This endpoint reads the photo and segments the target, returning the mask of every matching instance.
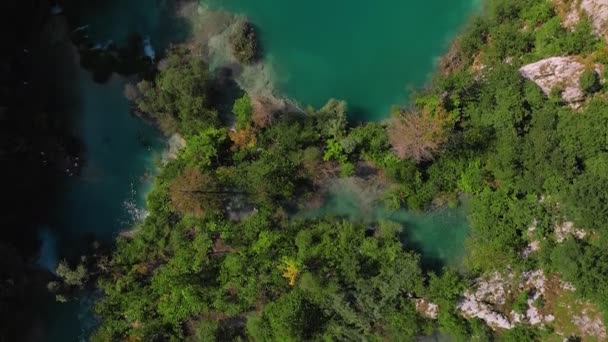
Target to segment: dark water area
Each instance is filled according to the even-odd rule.
[[[67,15],[60,14],[49,19],[49,28],[45,30],[49,40],[57,40],[52,53],[62,58],[54,67],[44,71],[53,84],[57,95],[53,102],[69,119],[69,130],[78,140],[81,151],[64,164],[57,179],[58,187],[50,207],[51,211],[39,228],[39,238],[41,245],[37,264],[52,273],[60,260],[78,261],[80,256],[90,250],[94,241],[100,242],[103,247],[110,248],[119,232],[130,227],[145,215],[145,194],[150,187],[156,167],[154,162],[166,145],[165,140],[156,129],[132,113],[130,104],[123,94],[124,86],[129,80],[114,74],[107,82],[99,83],[94,79],[93,74],[80,66],[78,51],[70,40],[74,24],[68,25]],[[40,328],[45,341],[86,341],[97,323],[92,310],[96,294],[87,289],[77,293],[69,303],[58,303],[53,294],[47,294],[40,311],[44,318]],[[103,41],[111,40],[127,44],[121,30],[102,32],[93,31],[92,26],[86,30]],[[105,13],[98,8],[96,13],[101,17],[115,13],[122,3],[114,2],[112,7],[104,7]],[[124,16],[125,25],[107,25],[103,27],[123,27],[127,30],[131,29],[126,23],[138,20],[138,15]],[[148,23],[139,27],[153,32],[160,32]],[[82,20],[88,19],[84,14]]]

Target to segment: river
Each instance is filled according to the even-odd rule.
[[[221,8],[248,16],[259,30],[267,62],[274,71],[276,86],[281,93],[304,105],[319,106],[332,96],[348,101],[354,120],[380,120],[388,117],[391,105],[407,102],[408,87],[421,87],[429,77],[437,60],[468,16],[478,6],[477,1],[469,0],[411,2],[394,0],[371,3],[345,0],[325,1],[221,0]],[[82,251],[83,245],[93,238],[110,244],[121,230],[127,228],[143,214],[146,190],[155,171],[154,160],[165,144],[161,136],[150,126],[131,114],[128,101],[123,97],[124,78],[114,76],[105,84],[94,83],[90,73],[80,68],[72,60],[76,72],[73,113],[75,119],[74,130],[84,143],[86,164],[79,175],[70,175],[72,170],[66,170],[65,190],[56,202],[55,215],[41,236],[43,243],[40,264],[50,269],[62,258]],[[103,43],[111,40],[122,44],[133,31],[148,36],[157,51],[186,37],[189,28],[182,22],[170,19],[168,0],[114,0],[97,2],[66,1],[67,15],[76,18],[77,25],[86,25],[91,38]],[[462,255],[467,226],[463,210],[445,211],[422,215],[402,211],[386,213],[379,207],[374,214],[376,218],[390,218],[403,224],[405,242],[421,253],[431,268],[438,264],[451,264]],[[48,341],[85,341],[95,323],[91,310],[94,293],[85,293],[80,300],[64,304],[55,303],[51,297],[46,305]],[[331,199],[324,208],[326,214],[351,217],[358,210],[356,206],[344,206],[345,197]],[[220,1],[213,0],[210,6],[219,6]]]

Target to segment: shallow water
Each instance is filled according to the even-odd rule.
[[[388,220],[402,225],[401,238],[403,243],[407,248],[415,251],[421,255],[421,262],[423,267],[430,270],[439,271],[445,266],[460,267],[464,253],[464,243],[468,233],[468,225],[464,205],[457,208],[443,208],[424,213],[418,213],[403,209],[397,210],[387,210],[377,201],[370,201],[370,194],[351,186],[346,181],[340,186],[333,187],[324,205],[320,208],[304,212],[302,216],[310,218],[328,216],[345,218],[353,222],[362,223],[373,225],[383,220]]]
[[[265,56],[272,64],[278,88],[303,106],[310,105],[319,107],[332,97],[347,100],[353,118],[366,121],[383,119],[389,116],[391,105],[405,103],[409,89],[422,87],[432,73],[438,57],[442,55],[455,35],[471,13],[479,6],[479,0],[437,0],[415,1],[391,0],[374,1],[330,0],[285,1],[267,0],[206,0],[213,6],[242,14],[248,17],[259,30]]]

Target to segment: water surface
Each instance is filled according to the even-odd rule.
[[[355,119],[367,121],[387,118],[392,105],[405,103],[409,89],[422,87],[432,73],[438,57],[442,55],[452,39],[474,10],[479,7],[479,0],[437,0],[415,1],[393,0],[370,1],[354,0],[316,0],[294,1],[258,0],[206,0],[212,5],[247,16],[259,30],[265,56],[273,66],[278,88],[304,106],[311,105],[318,107],[332,97],[346,100]]]
[[[401,226],[401,238],[404,246],[420,254],[422,266],[429,270],[439,271],[445,266],[460,267],[465,252],[464,245],[468,232],[468,224],[465,207],[453,208],[441,208],[422,213],[404,209],[390,210],[383,207],[380,201],[370,201],[370,194],[363,191],[359,188],[350,186],[347,181],[340,186],[332,187],[325,203],[321,208],[303,212],[302,216],[310,218],[329,216],[344,218],[356,223],[362,223],[373,226],[384,220],[395,222]]]

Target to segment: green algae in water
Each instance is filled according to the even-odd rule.
[[[272,65],[279,90],[303,105],[322,106],[330,97],[347,100],[353,119],[365,121],[383,119],[389,116],[391,106],[406,102],[408,89],[422,87],[433,71],[437,60],[446,50],[451,40],[475,9],[479,7],[479,0],[438,0],[416,1],[391,0],[377,1],[318,0],[296,1],[252,0],[203,0],[215,8],[220,8],[247,16],[258,29],[266,59]]]

